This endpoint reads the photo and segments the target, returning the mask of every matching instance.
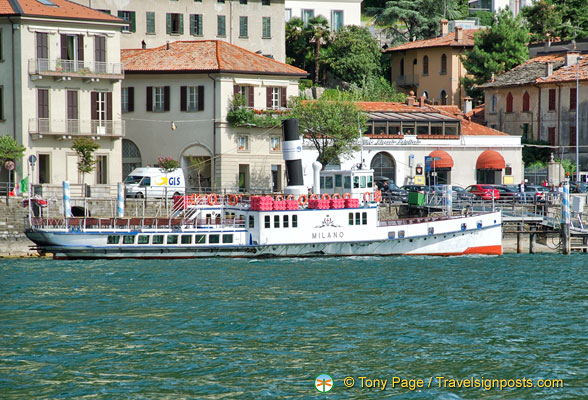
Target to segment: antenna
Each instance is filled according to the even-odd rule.
[[[360,114],[358,111],[357,117],[358,129],[360,136],[360,168],[358,169],[363,169],[363,137],[360,125]]]

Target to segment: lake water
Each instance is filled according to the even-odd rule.
[[[368,396],[420,399],[588,399],[588,255],[577,254],[569,256],[555,255],[439,258],[419,257],[248,260],[102,261],[0,260],[0,399],[58,398],[127,399],[307,398],[360,399]],[[564,388],[471,388],[459,380],[524,379],[537,383],[542,379],[562,379]],[[335,383],[329,393],[318,393],[314,378],[327,373]],[[423,380],[425,387],[413,390],[393,385],[393,378]],[[344,386],[346,376],[355,380],[353,389]],[[460,382],[462,387],[450,387],[451,382]],[[444,386],[437,377],[445,377]]]

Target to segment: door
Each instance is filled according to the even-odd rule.
[[[106,50],[105,45],[106,47],[105,37],[101,36],[95,36],[95,71],[98,73],[106,73]]]
[[[79,121],[78,98],[78,91],[68,90],[67,93],[67,129],[68,133],[77,134],[79,133]]]
[[[99,135],[111,134],[113,129],[112,124],[112,92],[91,92],[91,109],[92,129],[92,133],[95,133]]]
[[[50,131],[49,116],[49,93],[48,89],[38,89],[37,94],[37,115],[38,133],[47,133]]]
[[[79,183],[79,175],[77,167],[77,163],[78,159],[77,155],[67,155],[66,162],[66,178],[70,184],[75,184]]]

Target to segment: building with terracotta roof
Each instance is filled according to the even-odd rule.
[[[570,52],[566,54],[552,54],[535,57],[495,78],[494,82],[489,82],[481,86],[485,94],[485,118],[488,125],[501,131],[535,140],[542,140],[550,143],[556,156],[575,160],[576,147],[578,143],[582,170],[588,169],[588,148],[582,147],[588,145],[588,56],[583,56],[578,63],[579,53]],[[576,126],[579,126],[579,144],[576,140]],[[578,74],[578,92],[576,92],[576,74]]]
[[[363,0],[332,1],[328,0],[319,1],[305,0],[285,0],[285,12],[286,22],[295,17],[302,19],[305,23],[312,18],[321,15],[328,21],[331,30],[336,31],[345,25],[361,25],[361,4]]]
[[[121,35],[121,45],[123,49],[141,48],[143,43],[148,48],[159,47],[167,42],[191,40],[221,40],[263,55],[270,56],[279,61],[285,62],[285,39],[284,0],[229,1],[221,0],[156,0],[152,1],[138,0],[72,0],[78,3],[119,17],[128,22]]]
[[[226,121],[235,94],[241,94],[246,107],[263,114],[270,110],[277,113],[286,108],[289,97],[298,95],[298,80],[308,74],[304,71],[220,40],[174,42],[153,49],[123,50],[122,55],[126,76],[122,90],[122,108],[127,127],[127,145],[134,153],[130,160],[123,156],[124,171],[130,171],[134,166],[154,164],[159,156],[170,156],[181,161],[188,184],[198,190],[208,188],[234,190],[281,190],[284,185],[284,167],[281,149],[281,127],[261,128],[254,126],[235,126]]]
[[[448,20],[441,20],[441,33],[439,37],[429,39],[413,41],[389,48],[385,52],[391,56],[391,83],[396,85],[400,90],[406,93],[412,92],[418,97],[424,96],[434,104],[461,105],[466,94],[461,82],[462,79],[467,73],[461,62],[460,57],[464,52],[471,49],[474,45],[474,35],[477,29],[464,29],[458,26],[453,32],[448,32]]]
[[[120,30],[124,23],[119,19],[65,0],[0,0],[0,130],[4,134],[10,134],[26,148],[25,157],[17,163],[16,171],[20,177],[27,174],[28,166],[26,161],[30,155],[37,159],[31,179],[32,184],[59,185],[64,179],[73,184],[82,183],[107,186],[121,181],[121,139],[125,133],[120,113],[120,82],[125,76],[120,60]],[[73,139],[82,136],[93,137],[101,146],[96,152],[96,170],[82,178],[77,170],[78,157],[71,149]],[[7,181],[3,168],[0,181]]]
[[[476,183],[512,184],[520,182],[523,176],[522,161],[522,149],[520,137],[511,136],[467,119],[457,106],[429,106],[423,102],[415,103],[414,98],[409,97],[406,104],[365,102],[358,103],[359,107],[369,115],[369,127],[358,144],[363,143],[363,151],[354,153],[350,159],[340,160],[341,169],[349,169],[362,163],[362,154],[364,166],[373,169],[375,177],[386,178],[400,186],[417,182],[417,167],[422,167],[426,184],[448,184],[466,186]],[[305,141],[306,149],[304,163],[309,167],[317,155],[310,141]],[[305,182],[310,186],[312,181],[311,168],[306,168]],[[435,159],[427,164],[426,157],[431,157]]]

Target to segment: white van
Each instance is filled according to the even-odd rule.
[[[167,187],[167,197],[170,198],[176,195],[185,195],[185,183],[183,170],[180,168],[166,174],[159,168],[151,167],[135,168],[125,180],[125,193],[126,197],[145,198],[143,197],[158,198],[165,197]]]

